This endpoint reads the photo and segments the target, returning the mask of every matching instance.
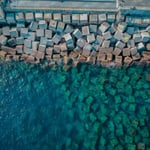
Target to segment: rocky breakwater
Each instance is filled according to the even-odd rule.
[[[69,65],[67,64],[72,64],[76,66],[79,62],[83,63],[87,63],[106,66],[119,66],[126,65],[128,66],[133,63],[144,64],[150,64],[150,26],[144,27],[132,26],[128,25],[125,21],[121,22],[111,22],[101,19],[98,24],[94,22],[89,24],[83,20],[80,20],[80,24],[76,25],[71,25],[60,21],[52,20],[54,19],[46,20],[42,20],[34,21],[24,26],[3,26],[0,30],[0,43],[1,45],[0,56],[6,60],[12,60],[29,62],[34,63],[38,63],[43,60],[47,60],[49,63],[49,65],[62,64]]]

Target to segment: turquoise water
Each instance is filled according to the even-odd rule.
[[[72,68],[65,72],[61,67],[54,69],[44,66],[19,63],[5,63],[1,62],[0,67],[0,149],[3,150],[95,150],[132,150],[137,149],[138,143],[143,143],[147,149],[150,149],[150,83],[148,80],[148,74],[150,74],[150,67],[141,67],[133,66],[129,68],[116,69],[112,69],[85,65],[81,65],[77,68]]]

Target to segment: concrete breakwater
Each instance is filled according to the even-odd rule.
[[[76,14],[72,15],[72,25],[69,21],[69,17],[70,16],[66,15],[62,22],[61,18],[61,14],[57,14],[52,18],[49,16],[43,18],[42,13],[37,13],[35,21],[33,18],[32,13],[28,13],[26,19],[30,23],[25,23],[20,21],[20,23],[16,25],[7,25],[2,27],[0,31],[0,45],[1,43],[0,57],[2,57],[6,60],[10,60],[13,59],[19,61],[23,60],[27,62],[34,63],[38,63],[42,60],[47,60],[50,65],[60,64],[64,64],[66,65],[71,63],[76,66],[79,62],[83,63],[87,63],[100,65],[105,66],[116,66],[129,65],[135,62],[142,64],[150,64],[150,26],[146,25],[145,27],[135,26],[128,23],[129,19],[125,20],[123,18],[119,18],[119,20],[116,20],[116,16],[112,14],[111,17],[106,16],[106,14],[95,15],[93,14],[89,16],[86,14]],[[19,13],[17,19],[21,19],[21,13]],[[7,21],[11,21],[13,17],[11,16]],[[90,22],[88,22],[88,16],[89,18]]]

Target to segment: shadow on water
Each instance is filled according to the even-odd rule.
[[[150,127],[149,123],[150,119],[149,115],[150,111],[150,86],[149,81],[144,77],[150,73],[150,68],[146,67],[140,67],[134,66],[127,69],[123,68],[121,69],[113,68],[113,69],[84,65],[79,66],[79,68],[72,68],[68,71],[65,71],[61,68],[57,68],[56,70],[49,68],[44,69],[40,66],[15,63],[11,63],[0,64],[0,147],[4,150],[57,150],[66,150],[112,149],[116,149],[120,150],[137,147],[140,142],[146,147],[150,147],[149,139]]]

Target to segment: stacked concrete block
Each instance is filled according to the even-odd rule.
[[[39,41],[32,41],[32,50],[33,50],[37,51],[39,46]]]
[[[99,26],[99,30],[103,33],[105,32],[109,29],[110,25],[110,24],[106,22],[104,22]]]
[[[69,14],[64,14],[63,17],[63,22],[69,24],[71,24],[71,15]]]
[[[29,26],[29,28],[28,26],[29,31],[36,31],[36,30],[38,27],[38,23],[34,21],[32,21]]]
[[[15,14],[16,21],[19,22],[25,22],[25,17],[23,12],[19,12]]]
[[[97,33],[97,25],[93,25],[91,23],[89,27],[90,33]]]
[[[28,32],[28,28],[21,28],[20,31],[20,36],[24,38],[28,38],[29,34]]]
[[[143,32],[141,33],[142,41],[143,42],[145,43],[150,41],[150,34],[147,32]]]
[[[127,24],[126,22],[120,22],[117,27],[117,30],[120,32],[124,32],[126,30]]]
[[[16,50],[18,54],[22,54],[23,52],[23,45],[17,45],[16,48]]]
[[[53,34],[52,30],[46,29],[45,32],[45,37],[51,39],[52,37],[52,32]]]
[[[62,21],[62,18],[61,13],[54,13],[53,15],[53,19],[57,21]]]
[[[62,33],[65,27],[65,24],[62,22],[58,22],[57,27],[57,32]]]
[[[58,44],[61,40],[61,36],[57,34],[55,34],[52,39],[52,41],[56,44]]]
[[[76,45],[81,48],[83,48],[85,46],[86,42],[86,40],[82,38],[80,38],[79,40],[78,38]]]
[[[36,12],[35,15],[35,20],[38,21],[43,20],[43,13],[41,12]]]
[[[72,33],[74,30],[72,26],[70,25],[66,25],[64,32],[65,33]]]
[[[2,35],[0,35],[0,44],[2,45],[6,45],[8,38],[6,36]]]
[[[15,15],[14,13],[6,13],[6,20],[8,24],[16,24]]]
[[[15,38],[11,38],[9,39],[8,39],[7,43],[9,46],[10,47],[14,47],[16,44],[16,39]]]
[[[28,48],[32,48],[32,41],[28,39],[25,39],[24,42],[24,47]]]
[[[110,45],[110,41],[108,40],[104,40],[102,44],[103,49],[104,48],[108,48]]]
[[[47,29],[47,22],[44,20],[39,20],[38,27],[41,29]]]
[[[26,13],[25,14],[25,18],[26,22],[30,22],[34,21],[35,17],[34,19],[34,13],[30,12]]]
[[[57,21],[54,20],[50,20],[49,26],[49,30],[50,28],[52,31],[56,31],[57,25]]]
[[[123,41],[118,41],[115,46],[118,48],[123,49],[125,47],[125,43],[121,42]]]
[[[70,33],[68,33],[63,36],[67,44],[72,43],[74,42],[72,37]]]
[[[90,14],[89,17],[89,23],[92,24],[97,24],[98,22],[98,15],[96,14]]]
[[[136,33],[134,34],[133,35],[133,39],[135,42],[136,43],[143,41],[142,40],[141,34],[140,33]]]
[[[105,14],[99,14],[98,17],[98,22],[101,23],[107,21],[107,15]]]
[[[52,19],[52,14],[50,13],[44,13],[44,20],[48,22]]]
[[[82,26],[82,35],[85,36],[89,35],[90,34],[89,27],[90,26]]]
[[[49,46],[53,46],[54,44],[52,40],[53,39],[47,39],[47,41],[46,45]]]
[[[10,27],[9,26],[5,26],[3,27],[2,28],[2,34],[5,36],[10,36]]]
[[[13,27],[15,28],[11,28],[10,32],[10,36],[13,37],[18,37],[19,35],[17,28]]]
[[[106,31],[108,32],[105,32],[102,34],[104,39],[107,40],[111,39],[112,37],[111,33],[109,32],[111,31]]]
[[[87,41],[88,43],[92,43],[95,42],[95,36],[92,32],[92,34],[87,35]]]
[[[75,29],[73,33],[74,36],[78,39],[82,37],[82,34],[80,30],[79,29]]]
[[[72,24],[79,24],[80,17],[79,14],[72,14]]]
[[[36,32],[36,36],[39,37],[44,37],[44,29],[37,29]]]
[[[81,25],[86,24],[88,23],[88,14],[80,14],[80,24],[83,24]]]
[[[16,43],[17,45],[21,45],[24,44],[24,38],[22,37],[17,37],[16,39]]]
[[[45,37],[41,37],[40,40],[40,44],[45,45],[47,44],[47,38]]]

